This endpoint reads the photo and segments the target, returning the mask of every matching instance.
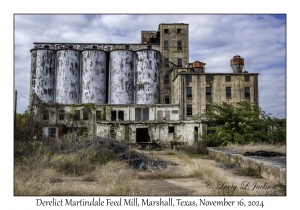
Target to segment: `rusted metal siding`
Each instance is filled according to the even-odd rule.
[[[135,104],[159,104],[159,66],[160,56],[158,51],[152,50],[141,50],[135,52],[135,57],[134,61],[135,65],[135,83],[136,87],[135,98]]]
[[[108,98],[110,104],[134,104],[134,79],[133,56],[133,52],[129,50],[116,50],[110,52],[109,76],[109,91]]]
[[[106,54],[104,51],[94,50],[87,50],[82,52],[82,64],[81,87],[81,104],[87,103],[104,104],[106,101]]]
[[[80,87],[80,52],[75,50],[59,50],[57,52],[56,75],[57,80],[56,81],[56,102],[63,104],[79,104],[80,91],[79,93]]]
[[[42,49],[37,49],[39,50],[35,50],[31,51],[32,55],[31,56],[31,82],[32,86],[31,89],[31,93],[35,93],[38,98],[43,102],[46,103],[50,102],[54,102],[55,74],[55,58],[56,56],[55,51]]]

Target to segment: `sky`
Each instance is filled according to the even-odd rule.
[[[105,15],[61,15],[55,14],[41,15],[14,14],[14,85],[17,92],[17,112],[22,113],[27,109],[29,100],[31,55],[29,50],[34,47],[33,42],[110,43],[141,43],[141,30],[158,30],[159,23],[189,23],[189,62],[200,61],[206,63],[206,72],[214,72],[225,73],[230,72],[230,59],[237,54],[245,59],[245,70],[251,73],[259,73],[259,106],[267,113],[271,113],[273,117],[286,118],[286,14],[264,14],[230,15],[226,14],[220,15],[183,14],[177,15],[129,15],[125,14]]]

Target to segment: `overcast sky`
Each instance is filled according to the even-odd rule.
[[[160,23],[189,23],[189,63],[198,60],[206,63],[206,73],[211,72],[230,73],[229,61],[235,55],[239,55],[245,59],[245,69],[250,73],[259,73],[259,106],[267,113],[271,113],[273,117],[286,118],[286,15],[259,15],[254,15],[14,15],[14,40],[15,88],[18,92],[17,107],[17,113],[23,113],[28,106],[30,78],[30,50],[34,47],[32,42],[58,42],[103,43],[141,43],[141,30],[157,30]]]

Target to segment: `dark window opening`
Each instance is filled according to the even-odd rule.
[[[177,41],[177,49],[182,49],[182,41]]]
[[[169,67],[169,58],[164,58],[164,63],[165,67]]]
[[[43,120],[49,120],[49,111],[48,110],[44,110],[43,113]]]
[[[115,129],[112,125],[110,128],[110,136],[113,140],[114,139],[116,138],[116,134]]]
[[[226,87],[226,97],[229,98],[231,97],[231,87]]]
[[[212,76],[210,75],[206,75],[206,80],[207,82],[212,81]]]
[[[142,109],[143,115],[143,120],[149,120],[149,108],[144,108]]]
[[[144,143],[151,142],[150,137],[148,133],[148,128],[136,128],[136,142],[139,143]]]
[[[149,108],[135,108],[135,119],[136,121],[143,120],[149,120]]]
[[[75,110],[75,121],[81,120],[80,119],[80,110]]]
[[[56,138],[57,137],[56,132],[56,128],[54,127],[50,127],[48,131],[49,131],[49,137],[54,138]]]
[[[174,133],[175,131],[175,127],[173,126],[169,126],[168,129],[168,133]]]
[[[45,48],[49,48],[49,45],[45,45]]]
[[[192,87],[187,87],[186,90],[187,98],[192,98]]]
[[[152,46],[151,45],[147,45],[147,49],[152,49]]]
[[[120,121],[124,121],[124,111],[118,111],[118,120]]]
[[[164,99],[165,104],[170,104],[169,97],[167,94]]]
[[[97,121],[102,120],[103,120],[102,111],[96,111],[96,119]]]
[[[88,120],[89,118],[89,110],[83,110],[83,120]]]
[[[192,75],[186,75],[186,81],[188,82],[192,82]]]
[[[178,59],[178,67],[182,67],[182,59]]]
[[[111,121],[116,121],[117,117],[117,112],[115,111],[111,111]]]
[[[169,46],[168,45],[168,41],[164,41],[164,50],[168,50]]]
[[[164,33],[169,33],[169,29],[164,29]]]
[[[135,120],[136,120],[139,121],[137,120],[142,120],[142,109],[140,108],[135,108]]]
[[[65,118],[65,110],[59,110],[59,120],[64,120]]]
[[[192,105],[191,104],[187,104],[187,116],[192,116]]]
[[[97,49],[97,46],[93,45],[93,49]]]
[[[164,80],[164,84],[169,84],[169,74],[165,74]]]
[[[131,47],[129,45],[125,45],[125,49],[129,49]]]
[[[249,76],[244,76],[244,81],[250,81],[249,78]]]
[[[245,98],[250,98],[250,87],[245,87]]]
[[[182,29],[177,29],[177,33],[182,33]]]
[[[211,98],[211,87],[206,87],[206,98]]]
[[[231,76],[226,76],[226,82],[230,82],[231,80]]]

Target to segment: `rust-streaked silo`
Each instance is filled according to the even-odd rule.
[[[79,104],[80,92],[80,51],[72,49],[63,49],[57,51],[56,62],[56,102],[62,104]]]
[[[56,52],[52,50],[46,49],[33,49],[29,52],[31,52],[31,94],[30,92],[31,98],[33,93],[35,93],[39,100],[44,103],[54,102],[55,86],[55,62]]]
[[[134,104],[134,74],[133,61],[134,57],[133,56],[133,52],[129,50],[114,50],[110,52],[109,73],[109,87],[108,102],[111,104]]]
[[[135,89],[136,87],[135,96],[135,104],[159,104],[159,67],[160,55],[158,51],[148,49],[150,50],[139,50],[135,52],[134,60],[135,78]]]
[[[235,56],[230,60],[230,64],[231,68],[234,73],[242,73],[244,66],[244,59],[240,57],[242,56],[237,55]]]
[[[89,49],[91,50],[86,50],[82,51],[82,60],[81,83],[81,104],[89,103],[100,104],[105,104],[106,100],[106,70],[107,72],[106,65],[106,52],[99,50],[95,50]]]

